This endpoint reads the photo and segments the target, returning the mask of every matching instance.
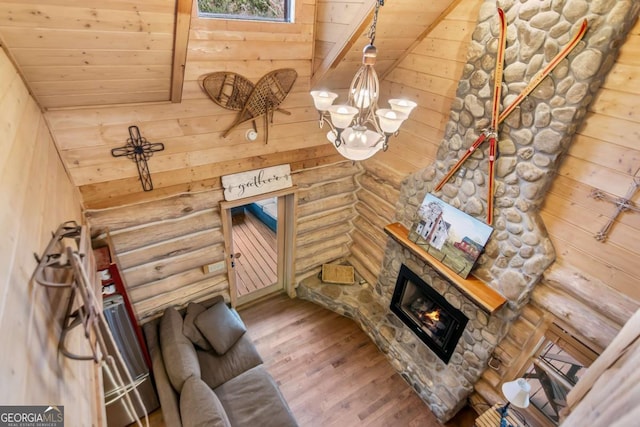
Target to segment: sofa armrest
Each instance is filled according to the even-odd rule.
[[[164,421],[166,426],[171,427],[182,427],[179,406],[179,397],[173,388],[170,382],[165,368],[159,340],[158,328],[160,317],[145,324],[143,328],[153,369],[153,375],[160,403]]]

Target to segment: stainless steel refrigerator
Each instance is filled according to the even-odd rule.
[[[142,418],[145,414],[151,412],[159,407],[157,396],[151,379],[149,369],[146,363],[135,332],[125,306],[123,297],[117,293],[104,298],[104,315],[111,331],[112,336],[133,381],[132,387],[136,387],[145,408],[141,408],[131,392],[131,399],[136,409],[138,417]],[[111,381],[109,375],[103,372],[103,379],[107,421],[109,427],[126,426],[136,421],[126,411],[122,396],[123,390]],[[121,377],[126,381],[125,372],[120,372]],[[114,349],[108,348],[111,355]],[[111,347],[109,341],[107,347]]]

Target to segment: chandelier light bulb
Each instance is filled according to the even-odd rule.
[[[408,116],[411,112],[417,105],[415,102],[403,99],[391,99],[388,101],[390,105],[392,110],[400,112]]]
[[[311,96],[313,97],[315,108],[319,111],[327,111],[329,107],[333,104],[334,100],[339,96],[335,93],[326,91],[311,91]]]
[[[371,97],[375,98],[378,94],[370,94],[368,90],[362,89],[358,91],[354,89],[352,93],[353,93],[353,97],[356,108],[364,109],[368,108],[371,103]]]
[[[358,113],[358,109],[354,107],[346,105],[333,105],[328,108],[331,117],[331,121],[336,128],[341,129],[347,128],[350,124],[354,116]]]
[[[390,109],[380,109],[375,112],[380,122],[380,126],[383,132],[391,134],[397,132],[403,122],[407,119],[407,115],[399,111],[395,111]]]

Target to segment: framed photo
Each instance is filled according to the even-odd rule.
[[[409,233],[409,240],[413,241],[431,255],[450,268],[463,278],[467,277],[484,248],[493,230],[490,226],[457,209],[431,194],[427,194],[418,210],[418,220],[413,226]]]

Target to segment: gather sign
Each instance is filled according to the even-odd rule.
[[[229,175],[222,176],[222,182],[225,200],[230,201],[266,193],[282,189],[291,187],[292,183],[290,165],[286,164]]]

